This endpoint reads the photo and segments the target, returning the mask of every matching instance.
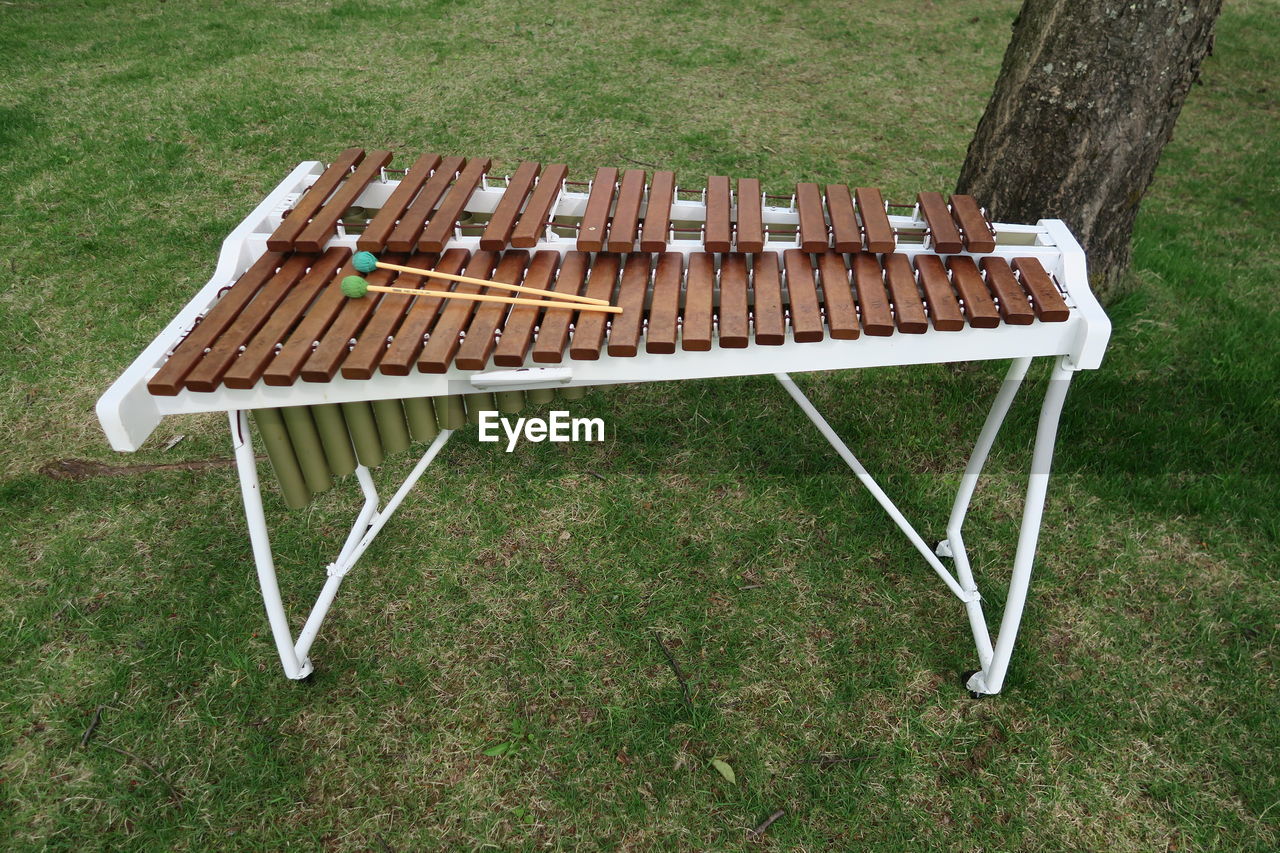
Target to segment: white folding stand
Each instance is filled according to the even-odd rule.
[[[441,431],[384,508],[379,511],[379,495],[367,467],[357,466],[355,473],[365,498],[365,503],[336,559],[327,565],[327,579],[296,641],[293,638],[279,589],[261,495],[255,455],[252,448],[247,411],[231,411],[229,417],[233,444],[251,543],[266,612],[285,674],[292,679],[304,679],[313,672],[309,651],[328,612],[343,579],[367,549],[452,435],[452,430]]]
[[[778,380],[941,579],[965,606],[981,669],[968,676],[965,685],[974,696],[996,694],[1002,689],[1025,605],[1042,518],[1058,424],[1072,373],[1064,356],[1056,360],[1042,405],[1010,585],[994,649],[961,532],[964,519],[982,470],[1002,424],[1031,362],[1031,358],[1014,359],[989,413],[967,465],[947,525],[947,536],[933,551],[812,404],[786,374],[777,374]],[[938,558],[951,558],[955,564],[957,579]]]
[[[1060,356],[1050,376],[1041,411],[1012,576],[1000,627],[993,646],[961,531],[977,482],[1002,424],[1031,363],[1031,358],[1014,359],[978,438],[956,496],[947,526],[947,538],[932,549],[793,381],[785,372],[775,377],[940,578],[965,607],[981,667],[966,680],[965,686],[975,696],[999,693],[1007,671],[1026,600],[1044,506],[1058,422],[1073,371]],[[379,509],[380,498],[367,467],[358,466],[355,473],[366,500],[337,558],[327,566],[326,581],[296,641],[289,625],[276,576],[246,412],[230,412],[232,437],[252,548],[267,615],[285,674],[292,679],[304,679],[314,671],[308,652],[346,574],[353,568],[453,433],[446,429],[438,435],[384,508]],[[956,572],[953,576],[939,558],[953,559]]]

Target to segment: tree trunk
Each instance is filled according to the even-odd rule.
[[[1087,250],[1092,287],[1104,300],[1113,295],[1130,260],[1130,238],[1137,210],[1204,57],[1211,51],[1214,25],[1222,0],[1024,0],[995,88],[969,147],[956,191],[975,195],[997,221],[1032,222],[1039,218],[1063,218]]]

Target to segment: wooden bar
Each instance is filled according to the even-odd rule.
[[[598,252],[603,250],[606,228],[614,195],[618,172],[616,168],[602,167],[597,170],[579,228],[576,247],[579,251]]]
[[[334,377],[348,353],[350,344],[358,335],[385,297],[370,292],[366,297],[355,299],[347,298],[322,336],[318,337],[316,346],[301,366],[300,376],[304,382],[328,382]],[[397,273],[387,270],[378,269],[366,276],[370,285],[382,286],[389,285]],[[404,256],[388,256],[395,263],[404,263]],[[340,287],[331,287],[341,293]]]
[[[311,270],[296,287],[289,286],[286,292],[278,292],[273,298],[268,292],[275,279],[237,320],[236,326],[228,330],[187,378],[186,387],[192,391],[213,391],[222,383],[229,388],[253,388],[275,351],[275,345],[282,340],[321,289],[333,279],[333,275],[352,253],[348,249],[334,247],[311,263]],[[294,255],[289,264],[306,256]]]
[[[294,241],[315,214],[353,168],[366,157],[362,148],[349,148],[344,151],[324,170],[320,176],[298,200],[293,208],[268,238],[267,247],[269,251],[278,252],[291,251],[294,247]]]
[[[928,325],[924,307],[909,260],[905,255],[894,253],[885,255],[881,258],[888,288],[893,307],[894,318],[899,331],[908,334],[919,334],[927,331]]]
[[[441,162],[439,155],[432,153],[422,154],[401,179],[396,188],[372,220],[367,224],[357,240],[357,250],[380,254],[386,247],[386,243],[396,224],[432,172]]]
[[[848,187],[844,185],[833,184],[826,187],[826,201],[831,223],[831,228],[834,247],[837,252],[844,253],[858,252],[862,249],[862,236],[855,212],[853,200]]]
[[[263,372],[262,380],[265,384],[275,386],[290,386],[295,382],[318,341],[323,338],[332,323],[349,300],[342,292],[336,281],[332,281],[329,286],[324,287],[307,310],[305,315],[282,344],[280,349]],[[335,272],[335,279],[352,270],[348,265]]]
[[[205,351],[234,320],[265,283],[275,275],[278,266],[284,262],[285,254],[269,251],[263,255],[239,277],[219,300],[175,347],[173,352],[147,384],[149,393],[158,396],[176,396],[182,388],[182,381],[204,355]]]
[[[1041,322],[1062,322],[1069,318],[1069,308],[1047,272],[1037,258],[1031,257],[1013,258],[1012,267],[1019,274],[1022,285],[1030,296],[1033,309]]]
[[[708,253],[695,253],[690,256],[685,292],[685,304],[682,317],[681,346],[684,351],[709,351],[712,345],[713,329],[713,307],[715,276],[714,256]]]
[[[409,374],[424,345],[424,336],[430,331],[438,316],[440,307],[446,300],[438,296],[425,295],[415,297],[379,364],[379,370],[382,374],[403,376]],[[435,266],[435,270],[452,274],[460,274],[470,258],[470,252],[458,247],[445,252]],[[423,282],[436,282],[436,289],[444,290],[448,287],[440,284],[440,279],[430,279],[402,273],[400,279],[420,287]]]
[[[619,186],[616,206],[610,226],[607,247],[609,252],[629,252],[633,250],[637,238],[641,206],[644,198],[646,172],[639,169],[632,169],[624,172]]]
[[[545,309],[527,305],[512,306],[493,355],[494,365],[509,367],[523,367],[525,356],[533,339],[534,329],[543,313],[552,313]],[[548,289],[552,283],[561,257],[556,251],[539,251],[533,257],[523,281],[524,286],[542,290]]]
[[[234,363],[242,346],[270,319],[272,313],[302,277],[314,258],[307,254],[295,254],[288,259],[277,273],[266,283],[253,300],[222,333],[183,381],[183,387],[196,392],[211,392],[217,388],[225,371]]]
[[[541,167],[537,162],[523,162],[511,177],[501,199],[491,216],[488,224],[479,241],[479,249],[490,251],[501,251],[509,245],[518,218],[525,201],[532,189]]]
[[[736,224],[736,248],[737,252],[754,253],[763,251],[765,242],[762,213],[762,192],[759,179],[739,179],[738,186]]]
[[[818,270],[822,285],[823,299],[827,327],[833,339],[851,340],[859,338],[858,318],[850,282],[850,271],[846,268],[843,254],[837,251],[827,250],[818,256]]]
[[[964,328],[965,323],[960,307],[943,263],[938,256],[930,254],[920,254],[915,257],[915,267],[919,274],[920,284],[923,291],[928,313],[935,330],[942,331],[956,331]]]
[[[755,343],[762,345],[783,345],[786,339],[781,287],[781,278],[777,254],[771,252],[755,255],[751,285],[754,295],[753,315],[755,331]]]
[[[452,156],[446,158],[439,164],[411,204],[400,216],[400,220],[386,240],[385,248],[392,251],[404,253],[412,251],[416,245],[428,218],[441,198],[465,163],[464,158]]]
[[[720,296],[718,313],[719,333],[719,345],[724,348],[747,348],[749,340],[748,274],[744,254],[732,253],[723,256],[720,274]],[[689,276],[693,276],[692,262]]]
[[[454,231],[465,206],[478,186],[492,163],[488,158],[472,159],[468,162],[427,224],[418,242],[419,251],[437,253],[444,251],[445,246],[453,237]]]
[[[730,180],[725,176],[712,176],[707,179],[705,211],[706,215],[704,235],[704,246],[706,251],[716,253],[728,252],[731,248],[732,230],[730,215],[732,202]]]
[[[517,248],[531,248],[537,245],[544,233],[553,207],[560,195],[563,183],[567,175],[567,167],[562,164],[554,164],[544,169],[512,234],[511,245]]]
[[[996,243],[993,233],[974,196],[963,194],[951,195],[951,212],[955,223],[962,231],[962,237],[966,251],[974,253],[989,253],[995,250]]]
[[[998,308],[1003,321],[1011,325],[1030,325],[1035,317],[1026,293],[1006,260],[999,257],[986,257],[981,260],[980,268],[985,273],[988,289],[998,301]]]
[[[544,312],[532,350],[532,360],[536,363],[561,363],[569,339],[569,327],[576,312],[570,309],[552,308]],[[590,258],[588,253],[571,251],[566,253],[552,289],[554,293],[579,295],[585,280]],[[500,342],[499,353],[503,349]]]
[[[829,245],[827,224],[823,210],[821,194],[817,183],[799,183],[796,187],[796,206],[799,216],[799,232],[800,250],[809,253],[819,253],[825,251]]]
[[[883,198],[879,190],[874,188],[856,188],[854,193],[862,229],[866,251],[877,253],[894,252],[896,245],[896,239],[885,209]]]
[[[228,388],[247,389],[254,387],[275,355],[276,347],[283,342],[314,300],[332,281],[337,271],[350,258],[350,250],[340,247],[332,247],[320,259],[312,264],[311,269],[272,313],[267,321],[247,343],[243,352],[222,376],[222,381]]]
[[[651,272],[649,253],[633,253],[628,256],[624,266],[615,304],[623,309],[623,313],[612,317],[607,349],[610,356],[619,357],[631,357],[637,355],[644,318],[646,294]],[[663,252],[659,259],[660,263],[669,255]]]
[[[446,372],[460,346],[460,333],[468,324],[478,303],[469,300],[445,299],[445,303],[427,341],[423,347],[417,363],[420,372],[438,374]],[[465,270],[467,276],[477,278],[489,278],[498,259],[498,254],[479,250],[472,257]],[[478,293],[483,289],[480,285],[458,282],[453,288],[453,292],[468,293]]]
[[[963,251],[963,243],[946,203],[939,192],[920,192],[917,197],[920,213],[928,227],[932,250],[938,254],[953,254]]]
[[[604,340],[607,318],[602,312],[578,312],[570,349],[570,358],[582,360],[598,360]],[[613,253],[601,253],[596,257],[587,280],[585,296],[613,301],[620,268],[620,255]]]
[[[817,295],[812,263],[809,253],[803,250],[789,249],[784,252],[784,261],[790,318],[793,337],[796,342],[814,342],[823,340],[825,335]]]
[[[674,199],[674,171],[656,171],[650,183],[641,236],[641,250],[647,252],[663,252],[667,246],[671,207]]]
[[[953,287],[960,297],[964,311],[970,325],[976,328],[993,328],[999,325],[999,315],[982,276],[972,258],[965,256],[958,256],[947,259],[947,267],[951,274]]]
[[[860,252],[852,256],[853,279],[856,290],[863,331],[869,336],[890,336],[894,330],[893,318],[885,288],[880,265],[876,256],[872,253]]]
[[[406,294],[385,294],[376,312],[365,327],[340,368],[341,376],[350,379],[368,379],[372,377],[410,306],[417,297]],[[434,254],[416,254],[408,259],[407,265],[427,269],[433,268],[440,258]],[[411,288],[420,288],[424,278],[415,274],[400,272],[393,286]]]
[[[357,199],[371,182],[380,175],[380,170],[392,160],[393,152],[386,150],[378,150],[369,153],[356,169],[315,214],[294,242],[295,251],[320,252],[335,233],[336,224],[344,213]]]
[[[455,366],[463,370],[484,370],[497,344],[495,334],[512,308],[518,307],[529,308],[534,311],[541,310],[530,306],[517,306],[500,303],[484,303],[476,308],[454,360]],[[495,281],[510,284],[521,284],[529,258],[529,252],[521,250],[512,250],[503,254],[493,277]],[[510,295],[500,289],[489,287],[481,291],[493,295]]]
[[[660,254],[654,276],[645,347],[646,352],[656,354],[670,354],[675,352],[679,329],[678,322],[681,286],[683,275],[683,255],[673,252]],[[611,346],[615,336],[610,336]],[[627,280],[624,273],[624,285]]]

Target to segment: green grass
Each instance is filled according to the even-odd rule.
[[[997,71],[1017,3],[897,3],[892,13],[847,4],[221,3],[0,3],[0,315],[0,409],[6,429],[0,472],[0,830],[6,849],[735,849],[776,808],[788,811],[755,846],[777,849],[1276,850],[1280,843],[1276,753],[1280,388],[1277,104],[1278,2],[1228,2],[1202,84],[1193,91],[1136,226],[1133,293],[1110,308],[1116,332],[1103,369],[1077,378],[1064,418],[1032,598],[1004,694],[978,703],[962,694],[955,673],[975,665],[961,610],[773,383],[755,379],[620,388],[591,394],[572,413],[606,418],[610,435],[602,445],[523,445],[511,456],[463,431],[348,582],[314,649],[320,672],[304,686],[281,678],[261,610],[231,467],[59,480],[47,466],[71,458],[116,465],[206,460],[230,455],[221,417],[174,419],[134,458],[110,453],[92,414],[94,400],[208,276],[221,239],[298,160],[329,157],[348,145],[565,162],[580,175],[599,165],[661,164],[690,185],[713,173],[760,177],[774,191],[802,179],[865,181],[895,196],[951,187]],[[805,376],[799,381],[930,540],[937,537],[1001,364]],[[1014,409],[970,519],[976,571],[996,609],[1010,563],[1036,409],[1032,394]],[[269,496],[279,569],[296,611],[315,589],[358,503],[343,489],[292,515]],[[688,676],[688,705],[659,642]],[[733,765],[734,786],[711,769],[712,758]]]

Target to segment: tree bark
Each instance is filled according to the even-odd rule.
[[[1092,287],[1104,301],[1114,294],[1130,259],[1130,238],[1136,214],[1187,95],[1198,76],[1202,60],[1211,52],[1214,26],[1222,0],[1024,0],[992,96],[979,123],[960,174],[957,191],[974,195],[998,222],[1033,222],[1040,218],[1063,218],[1087,251]]]

